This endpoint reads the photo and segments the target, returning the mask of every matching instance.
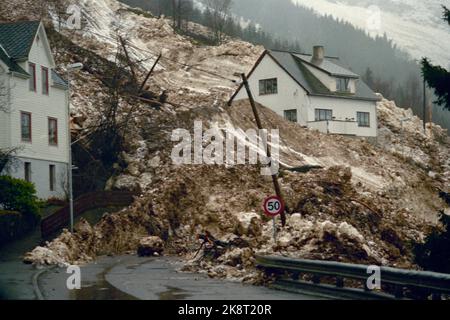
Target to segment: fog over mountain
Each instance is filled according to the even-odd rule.
[[[295,3],[313,9],[322,15],[331,15],[336,18],[349,22],[358,27],[379,35],[387,34],[388,38],[394,40],[397,45],[408,52],[415,59],[419,59],[425,56],[431,58],[434,62],[446,67],[450,67],[450,33],[447,26],[442,20],[442,5],[450,5],[450,1],[446,0],[360,0],[291,0]],[[370,18],[378,6],[380,10],[380,22],[378,31],[370,28]]]

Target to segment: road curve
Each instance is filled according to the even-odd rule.
[[[127,256],[103,257],[94,262],[81,267],[82,288],[78,290],[67,290],[66,281],[69,276],[64,268],[55,268],[40,275],[38,281],[39,289],[45,299],[92,300],[115,300],[119,299],[130,300],[136,299],[147,300],[315,300],[320,298],[310,295],[294,294],[262,287],[250,286],[239,283],[221,280],[211,279],[204,275],[176,272],[181,263],[173,258],[142,258],[132,255]]]

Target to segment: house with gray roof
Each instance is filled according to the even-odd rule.
[[[6,174],[34,183],[39,197],[43,199],[65,197],[67,171],[69,159],[68,148],[68,127],[67,84],[55,71],[56,66],[43,24],[39,21],[23,21],[11,23],[0,23],[0,150],[15,150],[15,161],[0,174]]]
[[[316,46],[311,55],[284,51],[266,50],[258,60],[248,75],[248,80],[250,88],[256,101],[274,111],[288,120],[320,131],[325,133],[366,137],[377,137],[377,126],[376,104],[380,99],[361,79],[359,75],[342,65],[339,58],[325,56],[324,47]],[[230,99],[230,104],[234,101],[248,99],[247,92],[242,84]]]

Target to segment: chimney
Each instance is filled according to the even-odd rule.
[[[325,55],[324,51],[324,47],[322,46],[314,46],[313,51],[313,61],[316,61],[321,62],[323,60]]]

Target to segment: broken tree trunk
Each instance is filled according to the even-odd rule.
[[[139,95],[142,91],[146,83],[150,77],[154,70],[160,60],[162,56],[160,53],[157,59],[153,65],[151,69],[148,73],[146,77],[142,83],[139,89],[138,93]]]

